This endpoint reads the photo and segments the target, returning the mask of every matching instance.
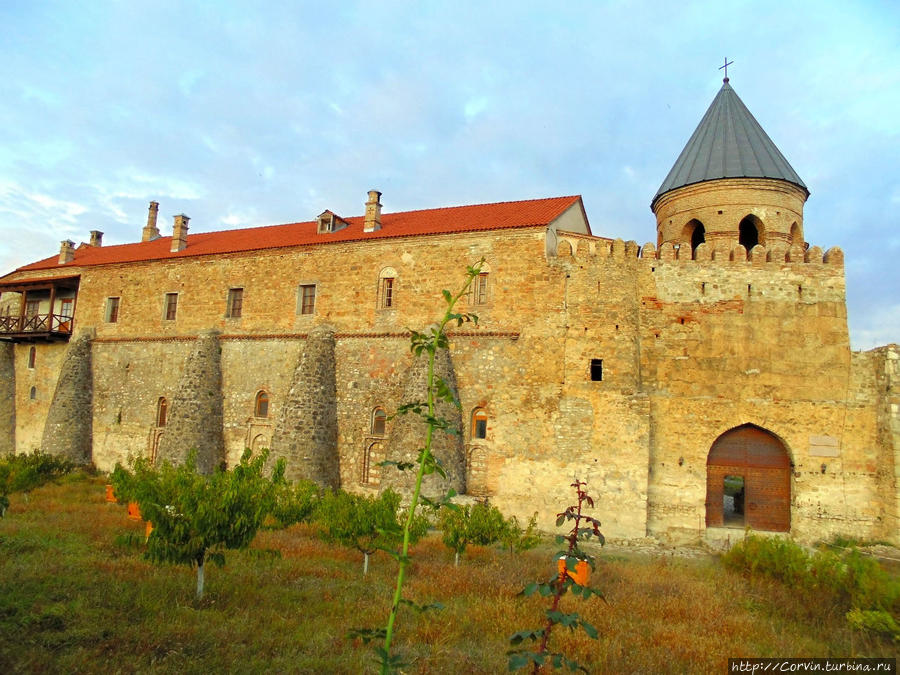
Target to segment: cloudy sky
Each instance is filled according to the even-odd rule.
[[[466,2],[299,2],[149,2],[84,2],[0,2],[0,273],[58,252],[60,240],[86,241],[92,228],[105,232],[104,245],[138,241],[150,199],[159,201],[162,233],[171,233],[172,214],[188,213],[192,232],[314,219],[326,207],[344,216],[361,215],[367,189],[380,189],[385,212],[581,193],[595,235],[655,242],[655,223],[648,204],[719,88],[724,57],[729,57],[731,84],[810,189],[804,228],[810,244],[845,249],[852,345],[860,350],[900,339],[900,2],[880,2],[668,2]]]

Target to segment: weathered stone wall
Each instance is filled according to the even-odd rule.
[[[15,415],[16,387],[14,362],[15,354],[14,345],[10,343],[1,343],[0,348],[0,455],[14,454],[16,450],[15,437],[16,420]]]
[[[60,370],[53,397],[47,415],[41,443],[41,452],[63,457],[80,464],[89,464],[92,460],[92,403],[91,344],[94,331],[82,329],[70,342]]]
[[[437,396],[434,401],[434,416],[448,423],[452,433],[439,429],[432,434],[431,452],[447,475],[444,479],[436,472],[424,477],[421,486],[422,494],[431,498],[439,498],[451,489],[462,495],[466,489],[465,471],[466,465],[462,437],[462,419],[458,407]],[[386,446],[386,459],[390,461],[416,463],[420,450],[424,447],[427,427],[419,415],[410,413],[396,419]],[[424,352],[412,362],[407,375],[402,398],[402,402],[427,402],[428,353]],[[435,355],[433,372],[436,385],[439,379],[443,381],[455,399],[459,398],[455,372],[450,354],[445,350],[440,350]],[[381,473],[381,485],[408,491],[415,486],[416,470],[399,471],[395,466],[385,466]],[[427,414],[427,406],[422,410]]]
[[[289,479],[309,479],[321,485],[336,488],[340,486],[339,455],[337,445],[337,406],[335,376],[335,341],[333,327],[321,324],[311,331],[302,349],[300,359],[296,366],[290,390],[282,407],[272,436],[272,459],[285,458],[287,467],[285,474]]]
[[[402,433],[399,420],[388,421],[384,435],[374,433],[371,415],[377,406],[390,414],[411,395],[405,389],[412,361],[405,327],[424,328],[442,313],[441,289],[458,287],[466,266],[484,256],[490,268],[488,301],[471,308],[481,316],[481,328],[464,327],[451,335],[451,359],[461,403],[462,450],[467,490],[524,519],[537,510],[541,526],[550,530],[556,513],[570,501],[572,478],[587,480],[607,536],[619,538],[654,535],[680,541],[703,538],[707,455],[717,436],[736,426],[752,422],[782,439],[792,459],[792,532],[806,541],[838,533],[887,538],[897,510],[896,403],[880,394],[897,374],[873,355],[851,355],[847,337],[843,274],[838,251],[809,250],[809,262],[766,262],[757,250],[747,263],[711,257],[702,250],[696,261],[666,245],[660,249],[559,231],[547,259],[543,229],[527,229],[338,244],[83,270],[75,322],[98,329],[93,348],[93,433],[95,462],[104,470],[132,455],[150,453],[156,437],[163,455],[165,440],[222,429],[214,454],[234,464],[245,447],[277,447],[276,422],[285,430],[306,418],[292,433],[308,444],[311,430],[328,430],[309,455],[296,446],[296,456],[325,456],[326,445],[337,453],[321,470],[347,489],[373,491],[382,487],[378,462]],[[29,450],[40,435],[50,399],[40,397],[59,378],[64,345],[39,345],[36,369],[26,369],[27,345],[15,346],[17,449]],[[196,336],[209,328],[219,329],[221,384],[207,387],[211,403],[218,390],[220,413],[195,414],[193,428],[178,430],[175,420],[191,382],[209,384],[212,371],[182,377],[181,366],[201,343]],[[293,376],[319,325],[333,326],[333,345],[309,360],[308,400],[337,401],[331,410],[291,411]],[[396,271],[395,305],[382,310],[376,306],[378,274],[388,265]],[[317,284],[315,313],[297,314],[298,285]],[[231,286],[245,289],[242,317],[225,317],[226,296]],[[472,412],[480,407],[488,416],[486,439],[472,438]],[[169,400],[170,422],[163,430],[155,427],[156,404],[161,395]],[[180,293],[176,320],[163,319],[163,295]],[[103,322],[106,298],[121,297],[119,322]],[[268,415],[256,416],[253,403],[259,390],[269,394]],[[591,380],[590,360],[602,359],[603,380]],[[36,384],[39,396],[30,401],[27,391]]]
[[[224,461],[222,382],[220,348],[218,334],[214,332],[206,332],[199,336],[184,365],[177,389],[174,393],[168,407],[168,421],[164,435],[160,438],[158,459],[175,463],[183,463],[192,451],[196,451],[196,463],[198,470],[204,473],[210,473]]]

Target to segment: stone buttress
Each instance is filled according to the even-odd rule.
[[[14,347],[13,343],[3,343],[0,347],[0,430],[0,456],[15,453],[15,388]]]
[[[221,349],[217,333],[212,331],[200,335],[186,361],[177,390],[169,406],[166,433],[161,436],[159,443],[158,460],[167,460],[176,464],[184,462],[192,450],[196,451],[196,466],[201,473],[212,473],[224,460],[222,375],[221,370]]]
[[[286,462],[286,477],[291,480],[308,479],[321,485],[336,488],[340,486],[339,457],[337,447],[337,410],[335,370],[335,341],[333,327],[319,326],[310,331],[297,363],[287,399],[282,407],[272,438],[272,460],[283,458]]]
[[[66,458],[81,465],[92,462],[92,366],[91,343],[94,336],[92,330],[82,332],[70,342],[66,351],[54,393],[45,422],[41,445],[41,452]]]
[[[437,473],[424,477],[421,493],[430,498],[439,498],[450,488],[461,494],[466,491],[465,466],[465,456],[462,438],[462,419],[460,410],[451,403],[438,399],[435,405],[435,416],[447,421],[456,433],[451,434],[441,430],[435,430],[432,441],[432,452],[442,465],[447,477],[443,480]],[[427,427],[420,416],[410,413],[396,418],[387,444],[386,455],[388,461],[416,463],[420,449],[424,446]],[[403,403],[426,400],[426,389],[428,358],[424,353],[411,364],[404,389]],[[399,471],[395,466],[385,466],[382,471],[381,488],[393,487],[408,492],[414,487],[416,470]],[[441,377],[458,401],[457,381],[452,361],[448,350],[438,350],[435,360],[435,378]]]

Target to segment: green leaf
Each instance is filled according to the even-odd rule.
[[[586,621],[581,620],[581,627],[589,637],[596,640],[599,636],[598,632],[594,626]]]
[[[532,595],[537,589],[538,591],[539,584],[535,582],[531,582],[522,590],[522,595],[527,597]]]

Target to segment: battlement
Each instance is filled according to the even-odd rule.
[[[709,244],[703,243],[692,249],[688,244],[674,245],[667,241],[658,248],[649,242],[640,247],[634,240],[611,239],[558,230],[555,258],[597,259],[610,258],[616,260],[637,259],[651,261],[674,261],[686,263],[697,262],[711,262],[725,264],[777,265],[792,264],[828,265],[842,268],[844,264],[844,253],[840,247],[834,246],[825,251],[817,246],[807,247],[798,245],[790,246],[778,241],[769,247],[759,244],[748,251],[743,245],[737,244],[730,249],[714,248]]]

